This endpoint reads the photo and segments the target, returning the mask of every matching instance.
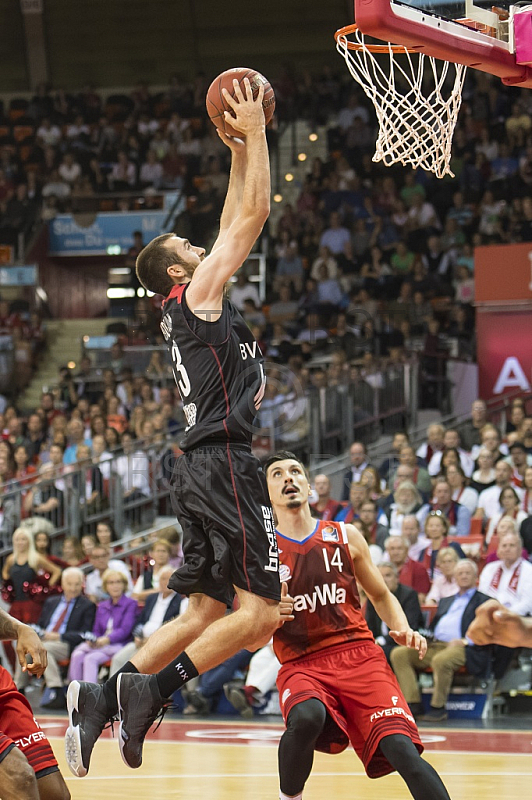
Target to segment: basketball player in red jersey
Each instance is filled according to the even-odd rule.
[[[289,621],[274,634],[274,651],[282,665],[277,682],[282,711],[287,728],[279,745],[280,800],[301,800],[305,783],[311,772],[314,750],[335,753],[341,752],[351,743],[370,777],[376,778],[398,770],[415,800],[449,800],[449,795],[435,770],[419,756],[423,749],[414,719],[382,651],[375,643],[361,611],[357,586],[359,582],[397,643],[417,649],[421,659],[428,648],[424,637],[410,629],[405,615],[396,599],[387,588],[378,569],[373,565],[366,541],[355,527],[340,522],[318,521],[311,517],[308,499],[310,487],[304,467],[291,452],[283,451],[265,461],[265,468],[271,502],[276,516],[281,580],[287,582],[294,602],[293,621]]]
[[[270,637],[282,621],[276,537],[266,485],[260,464],[251,452],[253,423],[264,392],[265,380],[262,354],[242,316],[224,295],[225,284],[246,259],[269,214],[270,178],[261,85],[255,101],[247,78],[244,94],[235,81],[235,98],[224,94],[235,115],[230,124],[244,135],[245,141],[219,134],[232,152],[231,174],[218,237],[210,254],[173,234],[163,234],[147,245],[137,258],[137,276],[146,289],[165,296],[161,326],[173,364],[174,377],[182,397],[187,426],[180,445],[184,453],[177,461],[171,484],[172,501],[183,530],[184,566],[173,575],[169,587],[191,597],[186,614],[160,628],[126,666],[103,686],[73,681],[68,690],[69,727],[64,740],[70,770],[80,778],[87,773],[92,748],[106,723],[119,710],[121,720],[119,738],[122,757],[131,768],[141,766],[143,739],[166,700],[190,679],[210,669],[263,636]],[[240,608],[232,615],[224,616],[228,606],[237,592]]]
[[[0,795],[3,800],[69,800],[70,796],[47,737],[36,722],[29,702],[17,689],[7,670],[0,666]],[[36,633],[29,627],[0,610],[0,640],[17,640],[17,655],[23,670],[40,678],[47,665],[47,652]],[[26,656],[31,657],[31,663],[27,665]]]

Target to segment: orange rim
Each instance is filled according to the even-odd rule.
[[[337,43],[341,37],[345,38],[347,49],[354,51],[368,50],[370,52],[378,54],[386,54],[390,52],[400,54],[405,52],[413,53],[417,53],[417,50],[408,48],[402,45],[384,44],[362,44],[349,40],[348,36],[358,31],[359,29],[358,25],[355,23],[341,28],[335,32],[334,37]]]

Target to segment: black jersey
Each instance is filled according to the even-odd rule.
[[[161,328],[172,360],[174,376],[182,398],[187,425],[180,445],[183,451],[214,442],[251,443],[254,420],[264,394],[265,383],[264,360],[258,345],[241,315],[231,302],[224,297],[221,316],[216,322],[206,322],[193,314],[186,303],[186,283],[174,287],[164,302]]]

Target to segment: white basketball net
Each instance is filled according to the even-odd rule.
[[[452,140],[462,99],[462,89],[466,72],[466,66],[439,60],[421,53],[412,53],[403,47],[398,61],[390,43],[383,55],[376,55],[368,50],[363,33],[357,30],[353,34],[361,50],[349,50],[346,36],[340,35],[337,42],[337,49],[345,60],[351,74],[374,104],[379,125],[379,130],[373,162],[382,161],[387,166],[397,163],[433,172],[439,179],[448,174],[454,177],[450,167]],[[445,82],[451,65],[455,71],[453,88]],[[422,87],[430,81],[430,92],[425,96]],[[425,71],[426,64],[431,67]]]

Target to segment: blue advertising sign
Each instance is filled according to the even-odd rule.
[[[0,267],[0,286],[8,287],[9,286],[33,286],[37,285],[37,265],[21,265],[19,266]]]
[[[133,244],[133,231],[141,230],[146,243],[163,232],[163,226],[168,214],[164,211],[138,211],[123,213],[117,212],[99,213],[90,224],[86,226],[79,225],[72,215],[59,215],[49,222],[49,254],[54,255],[74,256],[87,255],[105,255],[112,253],[127,252]]]

